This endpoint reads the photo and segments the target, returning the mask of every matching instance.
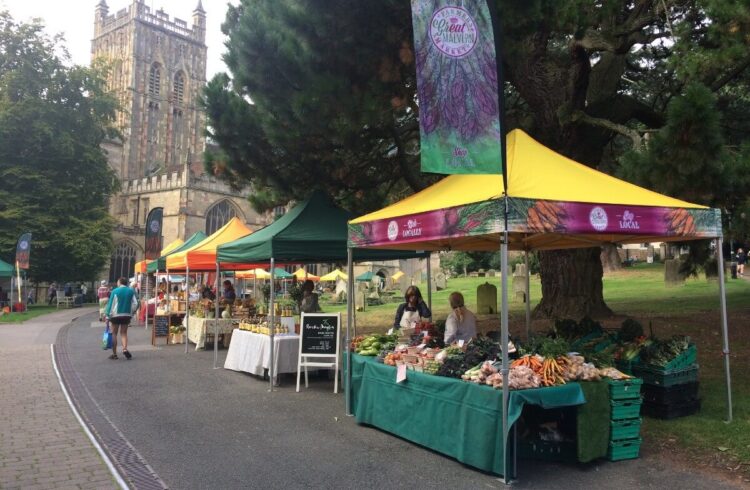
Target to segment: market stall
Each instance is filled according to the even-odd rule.
[[[219,319],[198,317],[193,315],[186,315],[182,323],[187,333],[187,340],[191,343],[195,344],[195,350],[205,349],[205,345],[207,336],[219,335],[224,337],[224,346],[228,346],[233,332],[236,328],[237,320],[229,319]],[[189,323],[190,328],[187,327]]]
[[[492,383],[502,390],[504,407],[509,405],[509,375],[511,371],[508,353],[507,252],[509,248],[528,251],[597,246],[604,243],[640,243],[650,241],[679,241],[717,238],[718,263],[722,263],[720,211],[671,198],[619,180],[563,157],[535,141],[522,131],[514,130],[507,135],[507,187],[501,175],[453,175],[416,194],[383,209],[351,221],[349,227],[349,247],[403,250],[466,250],[501,251],[502,276],[501,341],[502,351],[500,372]],[[726,314],[724,299],[723,267],[719,267],[722,306],[722,331],[724,352],[728,353]],[[731,421],[731,399],[728,357],[724,356],[727,377],[728,417]],[[512,421],[504,411],[501,426],[507,439]],[[391,406],[382,409],[401,412],[408,411],[407,407]],[[351,338],[352,311],[350,307],[347,341]],[[351,399],[347,398],[347,413],[351,413]],[[543,369],[545,378],[549,375],[548,366]]]
[[[232,339],[223,368],[231,370],[245,372],[258,376],[273,372],[273,383],[278,385],[278,375],[284,373],[293,373],[297,371],[297,365],[299,346],[299,335],[286,333],[274,335],[273,340],[270,335],[239,329],[235,329],[232,335]],[[274,345],[274,361],[273,369],[271,369],[271,341]]]

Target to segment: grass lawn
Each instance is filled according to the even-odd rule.
[[[3,314],[0,318],[0,323],[22,323],[33,318],[56,311],[56,306],[38,305],[31,305],[26,312],[18,313],[16,312]]]
[[[604,279],[604,297],[616,316],[603,322],[608,327],[617,328],[626,315],[638,319],[648,331],[650,325],[655,335],[662,338],[677,334],[690,335],[698,346],[702,407],[697,415],[668,421],[644,418],[642,433],[646,449],[667,451],[700,465],[711,465],[729,473],[750,478],[750,380],[744,376],[750,350],[750,281],[740,279],[727,281],[727,300],[729,315],[730,360],[733,373],[732,386],[734,422],[726,425],[726,398],[721,340],[718,283],[701,277],[688,279],[683,286],[665,288],[662,264],[643,264],[606,275]],[[448,280],[448,290],[433,293],[433,320],[443,320],[449,312],[447,297],[453,291],[463,292],[470,310],[476,306],[476,287],[489,280],[499,288],[500,278],[456,278]],[[357,333],[383,332],[392,326],[398,302],[369,307],[363,312],[356,312]],[[523,303],[510,299],[510,333],[523,338],[525,332]],[[538,278],[531,278],[531,307],[536,306],[540,296],[541,286]],[[495,316],[482,318],[481,331],[499,329],[499,319]],[[346,316],[346,305],[331,305],[321,300],[324,311],[340,311]],[[533,331],[545,330],[552,324],[549,320],[533,320]],[[419,287],[425,293],[424,284]]]

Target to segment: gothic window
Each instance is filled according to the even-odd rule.
[[[151,67],[149,77],[149,94],[153,96],[157,96],[160,94],[161,68],[159,63],[154,63]]]
[[[109,282],[114,283],[121,277],[129,278],[133,273],[136,260],[136,251],[133,246],[126,242],[118,244],[111,258],[110,267]]]
[[[206,214],[206,234],[210,235],[214,233],[232,219],[232,218],[237,216],[236,210],[228,200],[223,200],[212,207]]]
[[[174,95],[174,100],[177,105],[182,105],[184,99],[185,79],[183,71],[179,71],[175,74],[173,91]]]

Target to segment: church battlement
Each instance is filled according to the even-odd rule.
[[[229,185],[207,174],[196,176],[192,175],[188,176],[188,171],[183,171],[167,173],[131,180],[123,181],[120,193],[122,195],[134,195],[160,191],[180,189],[189,187],[193,189],[197,189],[220,194],[236,196],[238,193],[232,190]]]
[[[144,4],[137,1],[128,7],[120,10],[116,14],[106,15],[106,10],[102,10],[105,14],[100,19],[99,28],[97,34],[102,35],[115,30],[127,24],[135,19],[154,27],[160,28],[168,32],[197,42],[204,43],[205,39],[205,24],[194,24],[191,28],[186,21],[176,17],[170,19],[170,17],[163,9],[159,9],[152,12],[151,8]]]

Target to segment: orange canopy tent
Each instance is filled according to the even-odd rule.
[[[216,250],[219,245],[230,242],[251,234],[252,230],[245,225],[240,219],[234,217],[227,224],[205,239],[189,249],[167,256],[166,263],[168,271],[212,271],[216,269]],[[250,269],[255,264],[238,264],[221,262],[221,270],[233,270]]]

